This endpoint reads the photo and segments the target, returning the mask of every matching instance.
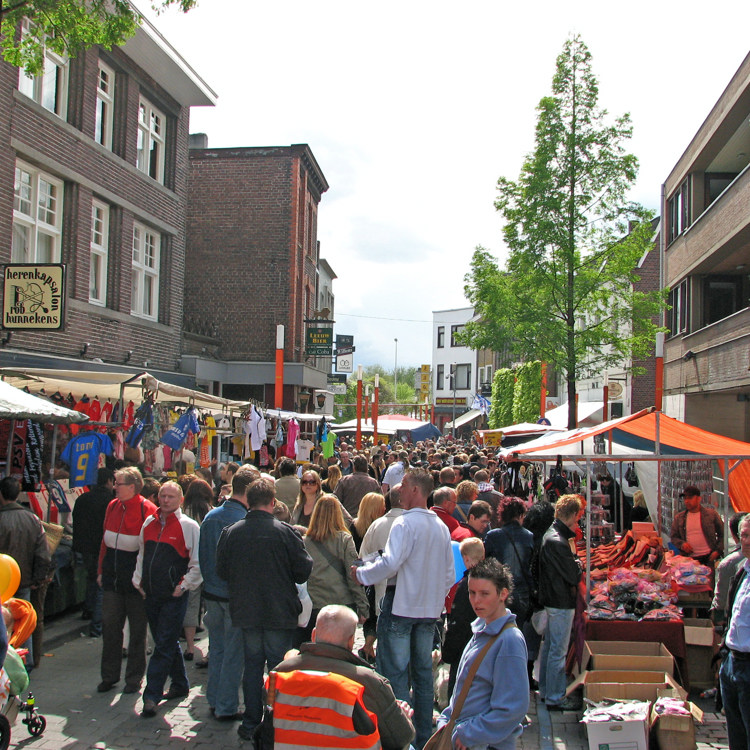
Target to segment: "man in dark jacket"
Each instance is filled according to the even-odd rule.
[[[103,528],[107,507],[114,497],[114,472],[107,468],[99,468],[97,474],[97,484],[77,498],[72,512],[73,526],[73,551],[81,555],[86,572],[87,582],[84,617],[90,619],[89,632],[90,637],[100,637],[102,632],[102,591],[97,582],[99,553],[104,532]]]
[[[578,495],[563,495],[555,504],[555,520],[544,536],[540,552],[539,569],[539,595],[548,617],[548,623],[541,655],[539,687],[540,696],[545,702],[548,710],[573,710],[577,708],[571,700],[565,698],[566,683],[565,662],[575,611],[577,586],[581,578],[581,566],[572,546],[582,503]]]
[[[251,740],[254,729],[261,723],[263,708],[263,681],[264,665],[273,670],[291,647],[301,606],[295,584],[306,582],[312,570],[312,560],[306,551],[301,537],[292,527],[273,518],[274,486],[269,480],[259,479],[251,483],[247,491],[248,513],[244,519],[223,530],[218,542],[216,556],[216,573],[228,583],[229,607],[233,626],[243,629],[244,663],[243,685],[245,712],[238,733],[242,739]]]
[[[353,473],[342,478],[336,486],[334,493],[353,518],[357,516],[361,500],[366,494],[371,492],[380,493],[380,484],[367,473],[368,467],[367,458],[358,455],[353,460]]]
[[[702,505],[700,489],[692,485],[687,485],[679,496],[684,501],[685,509],[674,516],[671,532],[671,541],[681,554],[692,557],[702,564],[708,565],[723,556],[723,521],[715,509]]]
[[[15,559],[20,569],[21,578],[18,589],[15,593],[16,597],[31,602],[32,589],[37,589],[46,579],[50,570],[51,558],[44,529],[39,518],[28,509],[16,502],[20,492],[20,483],[14,477],[5,477],[0,482],[0,553],[7,554]],[[34,665],[34,655],[30,653],[28,664]],[[25,645],[32,651],[32,638]]]
[[[397,700],[388,681],[380,675],[368,664],[352,653],[358,616],[349,608],[341,605],[329,605],[321,609],[312,633],[312,642],[301,645],[300,654],[287,658],[276,667],[276,672],[290,672],[296,670],[308,670],[333,673],[346,677],[364,686],[363,702],[366,709],[377,716],[381,743],[384,750],[401,750],[413,741],[415,734],[410,718],[412,711],[408,704]]]

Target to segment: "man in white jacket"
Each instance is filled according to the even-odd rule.
[[[352,576],[363,585],[371,585],[396,576],[396,585],[388,585],[382,603],[377,629],[378,639],[377,670],[390,681],[397,698],[413,705],[417,747],[421,748],[432,733],[433,688],[432,683],[432,649],[435,624],[442,612],[446,595],[455,581],[453,556],[448,529],[436,515],[427,509],[427,499],[433,488],[432,476],[428,471],[411,469],[406,472],[401,483],[401,506],[405,512],[393,522],[383,555],[352,569]],[[411,675],[413,697],[408,688]]]

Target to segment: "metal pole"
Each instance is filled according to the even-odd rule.
[[[374,399],[372,412],[373,426],[373,445],[377,445],[378,441],[378,434],[377,429],[379,405],[379,374],[376,373],[374,383]]]
[[[452,407],[452,435],[454,442],[456,437],[456,369],[456,365],[455,363],[451,365],[452,375],[453,404]]]
[[[398,404],[397,391],[397,371],[398,349],[398,339],[394,337],[395,347],[394,370],[394,403]],[[394,409],[394,414],[396,411]]]

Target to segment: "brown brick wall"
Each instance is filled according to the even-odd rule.
[[[188,229],[185,287],[186,315],[199,317],[215,330],[220,343],[219,356],[223,359],[266,361],[274,359],[276,325],[285,324],[285,360],[301,362],[304,330],[305,290],[309,289],[314,296],[315,278],[303,261],[307,250],[316,246],[315,227],[305,225],[305,208],[310,205],[316,213],[318,198],[307,184],[306,170],[291,146],[270,148],[198,149],[190,151]]]
[[[34,332],[14,331],[11,348],[67,357],[78,357],[83,342],[90,342],[87,358],[98,357],[105,362],[122,363],[128,350],[133,350],[131,364],[138,366],[147,360],[151,367],[175,370],[181,350],[182,296],[185,262],[185,220],[189,110],[181,107],[118,49],[101,55],[116,72],[115,131],[113,153],[93,141],[95,114],[98,48],[83,53],[71,66],[67,124],[16,92],[18,70],[0,61],[0,263],[10,262],[14,166],[17,157],[64,181],[62,256],[67,272],[65,325],[62,331]],[[159,324],[130,316],[132,232],[133,220],[144,222],[162,235]],[[168,117],[169,140],[165,167],[171,175],[162,186],[135,170],[138,100],[140,91]],[[110,244],[107,309],[88,304],[89,253],[92,196],[110,205]]]
[[[642,368],[645,372],[632,378],[631,393],[631,411],[634,413],[648,407],[654,406],[655,398],[655,357],[651,355],[648,359],[640,360],[634,360],[633,365],[638,368]],[[652,249],[647,255],[642,267],[637,272],[641,280],[635,284],[636,290],[644,292],[659,289],[659,246],[657,241]],[[656,324],[660,324],[660,317],[655,317],[651,320]]]

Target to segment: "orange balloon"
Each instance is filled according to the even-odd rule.
[[[15,559],[7,554],[0,554],[0,600],[4,603],[14,595],[18,589],[20,583],[21,577],[20,569]]]

